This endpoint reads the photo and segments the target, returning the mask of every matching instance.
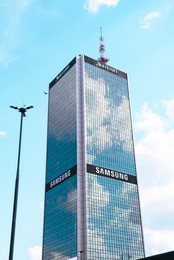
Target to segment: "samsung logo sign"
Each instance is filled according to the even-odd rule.
[[[116,181],[121,181],[134,184],[137,184],[137,179],[135,175],[131,175],[126,173],[116,171],[116,170],[106,168],[94,165],[88,164],[87,165],[87,172],[99,176],[107,178],[110,178]],[[55,178],[46,184],[46,192],[56,187],[64,182],[76,174],[77,174],[77,166],[75,166],[60,174]],[[83,173],[86,174],[86,172]]]
[[[66,179],[71,176],[71,170],[68,170],[68,171],[64,173],[52,181],[50,183],[50,188],[52,188],[56,185],[60,183]]]
[[[105,176],[114,178],[126,181],[128,181],[128,175],[123,173],[111,170],[104,168],[99,167],[95,167],[96,174],[100,175],[104,175]]]
[[[136,176],[125,173],[120,172],[110,169],[98,166],[87,164],[87,172],[90,173],[100,176],[110,178],[116,180],[117,180],[134,184],[137,184],[137,180]]]
[[[54,179],[48,183],[46,185],[46,192],[50,190],[58,185],[62,183],[77,173],[77,166],[72,167],[71,169],[69,169],[65,172],[59,175]]]

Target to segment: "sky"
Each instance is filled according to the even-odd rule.
[[[23,132],[20,171],[19,193],[14,255],[14,260],[41,260],[43,225],[44,193],[45,179],[46,149],[47,121],[48,95],[44,94],[53,78],[78,54],[84,54],[95,59],[99,58],[99,45],[100,27],[102,27],[106,51],[106,55],[109,59],[108,65],[112,66],[127,73],[129,80],[137,169],[144,235],[146,256],[173,250],[174,232],[174,173],[174,90],[173,64],[174,58],[174,35],[173,31],[174,17],[174,0],[78,0],[74,1],[18,0],[0,0],[0,77],[1,81],[0,110],[0,153],[1,159],[0,168],[1,178],[0,201],[0,259],[8,260],[14,190],[17,162],[20,119],[19,111],[10,109],[10,105],[21,107],[33,105],[35,107],[28,111],[23,123]]]

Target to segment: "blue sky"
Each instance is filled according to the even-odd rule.
[[[174,230],[173,216],[174,212],[174,179],[173,175],[174,163],[173,157],[174,143],[174,95],[173,91],[174,83],[173,72],[174,50],[174,36],[173,32],[174,16],[174,0],[78,0],[74,1],[16,0],[0,0],[0,71],[1,85],[0,108],[0,151],[1,159],[0,168],[1,178],[0,201],[0,259],[6,260],[8,257],[14,187],[16,171],[20,116],[18,112],[9,108],[10,104],[18,107],[31,105],[35,107],[27,112],[27,116],[24,120],[20,175],[20,183],[14,257],[17,260],[41,260],[40,255],[42,240],[44,188],[46,147],[47,113],[47,96],[42,92],[48,90],[48,84],[67,64],[75,55],[84,54],[97,59],[99,55],[99,41],[100,27],[104,28],[103,32],[107,56],[110,60],[108,64],[128,73],[129,80],[137,164],[140,195],[146,252],[147,255],[173,250]]]

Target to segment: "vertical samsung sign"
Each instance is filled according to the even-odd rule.
[[[65,172],[59,175],[54,179],[50,181],[50,182],[46,184],[46,192],[50,190],[60,184],[76,174],[77,172],[77,166],[72,167],[71,169],[69,169]]]

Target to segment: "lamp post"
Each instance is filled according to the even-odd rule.
[[[34,107],[33,106],[25,107],[27,108],[23,107],[19,108],[14,106],[11,106],[9,107],[18,110],[21,114],[20,128],[19,141],[18,155],[17,168],[16,176],[15,187],[14,195],[13,212],[12,220],[11,233],[10,245],[9,254],[9,260],[13,260],[14,243],[15,235],[16,218],[17,210],[18,193],[19,183],[19,171],[20,161],[21,147],[22,133],[23,117],[27,116],[26,115],[25,113],[30,109]]]

